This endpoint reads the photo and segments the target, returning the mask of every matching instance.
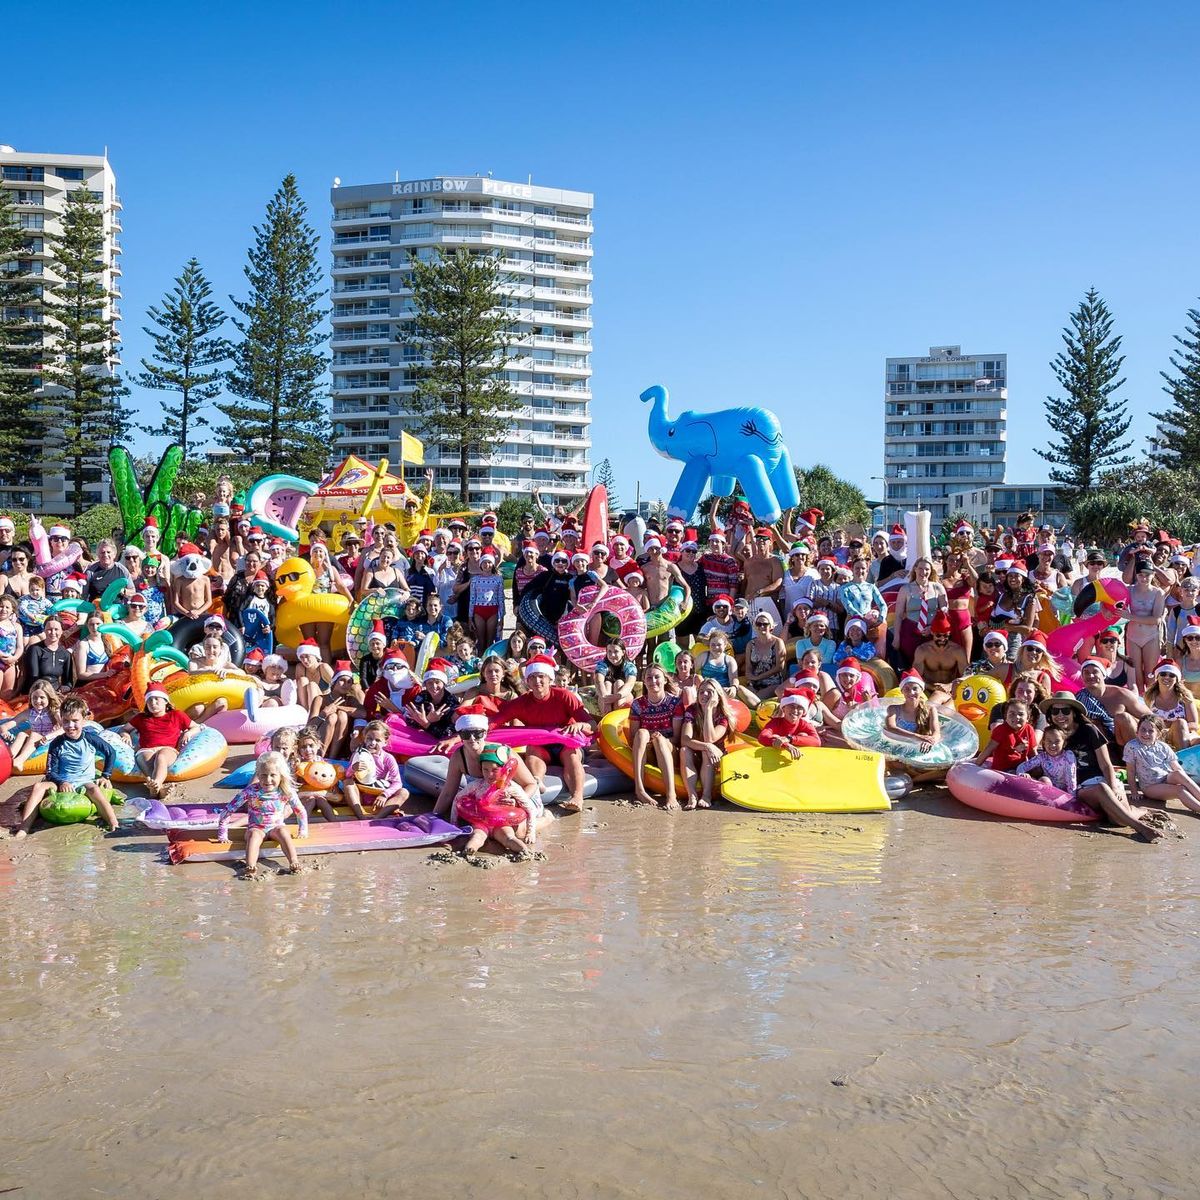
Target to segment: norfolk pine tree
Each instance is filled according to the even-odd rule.
[[[1187,312],[1188,326],[1183,335],[1175,334],[1175,340],[1182,349],[1171,355],[1170,362],[1176,373],[1160,372],[1167,385],[1163,389],[1171,398],[1171,404],[1164,412],[1150,414],[1159,423],[1157,437],[1153,439],[1158,459],[1164,466],[1175,470],[1200,466],[1200,310],[1192,309]]]
[[[451,447],[459,460],[459,498],[464,505],[469,503],[471,460],[489,457],[507,434],[522,403],[500,376],[513,339],[514,322],[504,309],[499,266],[489,255],[473,256],[461,248],[452,255],[426,263],[412,257],[413,297],[416,317],[410,337],[427,361],[416,368],[416,389],[408,403],[420,437]]]
[[[616,486],[616,474],[609,458],[605,457],[595,468],[593,476],[594,482],[604,486],[606,490],[609,510],[616,511],[621,507]]]
[[[1112,334],[1113,317],[1094,287],[1087,292],[1061,334],[1065,348],[1050,364],[1066,395],[1045,399],[1046,421],[1059,439],[1038,454],[1056,467],[1048,473],[1069,505],[1096,485],[1102,472],[1130,461],[1125,452],[1132,443],[1123,440],[1131,423],[1124,402],[1114,397],[1125,381],[1118,377],[1125,357],[1119,353],[1122,337]]]
[[[40,308],[39,279],[20,267],[22,258],[28,256],[30,234],[19,227],[11,191],[0,186],[0,478],[18,473],[25,464],[38,457],[30,445],[40,439],[39,406],[36,391],[38,368],[42,359],[41,328],[31,318],[30,310]]]
[[[47,238],[52,250],[54,280],[47,278],[45,315],[50,322],[44,375],[47,436],[44,445],[44,460],[62,467],[74,515],[84,508],[84,487],[112,445],[125,440],[131,423],[121,400],[128,393],[116,372],[116,333],[110,305],[113,297],[103,284],[103,212],[99,201],[84,187],[70,191],[61,220],[62,233]]]
[[[324,351],[322,270],[317,261],[318,236],[306,220],[307,209],[299,195],[294,175],[288,175],[267,207],[265,224],[255,227],[255,242],[244,270],[251,291],[245,301],[231,300],[245,319],[233,321],[242,337],[232,350],[233,367],[227,374],[228,390],[242,400],[216,405],[228,422],[218,433],[221,444],[265,466],[267,471],[302,475],[322,474],[330,454],[330,420],[318,388],[327,365]]]
[[[142,426],[143,431],[181,445],[185,463],[191,450],[201,443],[200,430],[211,424],[203,412],[205,403],[220,395],[223,372],[211,369],[229,358],[232,349],[228,341],[216,333],[228,318],[221,308],[210,300],[211,288],[196,258],[188,260],[173,289],[164,295],[161,306],[148,308],[147,315],[157,328],[144,327],[154,344],[152,360],[141,359],[144,370],[135,379],[142,387],[178,393],[177,401],[165,403],[162,409],[163,422],[156,426]]]

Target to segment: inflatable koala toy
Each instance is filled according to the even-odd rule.
[[[177,547],[178,555],[172,560],[170,569],[172,577],[194,580],[208,574],[212,566],[211,560],[203,554],[194,543],[183,542]]]

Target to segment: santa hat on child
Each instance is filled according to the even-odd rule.
[[[158,684],[153,684],[145,691],[145,701],[147,702],[152,698],[157,697],[169,702],[169,695],[165,688]]]
[[[444,684],[449,681],[449,673],[453,668],[450,662],[442,658],[435,658],[430,661],[427,668],[422,677],[422,682],[439,681]]]
[[[780,699],[780,708],[797,706],[801,707],[802,712],[806,713],[815,702],[816,696],[815,688],[808,684],[802,684],[788,688]]]
[[[528,660],[524,668],[524,678],[529,679],[536,675],[544,675],[554,678],[556,667],[553,659],[548,655],[536,655]]]
[[[796,521],[796,527],[807,530],[815,530],[819,522],[824,519],[824,511],[816,507],[811,507],[798,514]]]
[[[489,719],[487,710],[478,702],[458,707],[454,726],[455,730],[460,733],[479,731],[487,732],[489,726]]]
[[[900,678],[899,687],[902,692],[912,685],[917,685],[923,692],[925,689],[925,682],[921,674],[914,669],[910,668],[903,673]]]
[[[335,668],[331,682],[335,684],[344,679],[354,679],[354,674],[351,663],[347,660],[338,660],[335,664]]]
[[[373,622],[372,628],[366,639],[368,644],[377,641],[381,642],[386,645],[388,639],[383,621],[378,619]]]
[[[839,678],[844,675],[848,676],[861,677],[862,671],[860,661],[856,658],[851,656],[844,659],[837,669],[836,673]]]
[[[308,657],[318,659],[322,658],[320,648],[316,640],[312,638],[305,638],[298,646],[296,650],[296,654],[298,658],[304,658]]]

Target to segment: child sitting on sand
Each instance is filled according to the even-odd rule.
[[[48,747],[46,777],[33,786],[30,796],[20,808],[21,824],[14,836],[24,838],[32,829],[42,800],[54,792],[80,792],[86,794],[98,810],[110,832],[115,832],[118,824],[107,790],[99,785],[109,782],[116,756],[112,746],[86,725],[91,713],[81,699],[71,697],[63,703],[61,712],[62,732],[51,740]],[[101,778],[97,780],[95,762],[97,754],[102,758]]]
[[[1136,737],[1126,744],[1124,752],[1131,804],[1139,804],[1139,792],[1146,798],[1162,801],[1176,799],[1192,812],[1200,813],[1200,787],[1183,769],[1174,750],[1163,736],[1166,725],[1162,718],[1149,713],[1138,722]]]
[[[318,764],[328,765],[322,755],[322,741],[320,732],[312,727],[307,727],[295,736],[295,753],[289,764],[297,783],[300,798],[310,816],[316,807],[325,819],[332,822],[338,819],[328,798],[328,788],[318,788],[306,776],[306,769]]]
[[[263,842],[268,836],[279,844],[285,855],[292,873],[299,873],[300,867],[297,854],[285,822],[289,811],[297,817],[298,837],[302,839],[308,836],[308,817],[295,789],[284,754],[272,750],[258,760],[253,781],[240,791],[218,814],[217,841],[227,841],[229,817],[244,807],[247,812],[245,878],[253,878],[256,874],[258,857]]]
[[[11,728],[27,716],[23,713],[0,724],[0,730],[6,738],[11,736],[10,749],[14,773],[19,773],[32,753],[61,732],[60,715],[60,702],[56,689],[46,680],[37,680],[31,687],[28,698],[29,706],[25,729],[11,735]]]
[[[638,804],[653,804],[654,800],[646,789],[645,772],[648,760],[659,768],[665,791],[664,807],[674,811],[680,807],[674,791],[675,763],[674,736],[680,701],[666,690],[666,671],[654,663],[643,672],[643,694],[632,701],[628,723],[628,735],[633,758],[634,802]]]
[[[368,723],[363,731],[363,745],[351,757],[342,786],[342,792],[356,819],[364,819],[366,815],[361,802],[361,787],[371,787],[379,790],[373,804],[374,815],[381,817],[400,812],[410,793],[402,785],[400,769],[394,756],[385,749],[389,734],[388,726],[382,721],[375,720]]]
[[[1031,721],[1029,705],[1023,701],[1013,699],[1006,702],[1003,720],[991,728],[988,742],[975,757],[974,762],[979,765],[988,764],[995,770],[1003,772],[1012,772],[1037,752],[1037,732]]]
[[[1074,753],[1066,748],[1066,736],[1061,729],[1051,726],[1044,731],[1039,752],[1016,767],[1015,774],[1041,775],[1053,786],[1063,792],[1073,796],[1077,786],[1077,763]]]
[[[524,789],[511,776],[515,758],[506,746],[487,743],[479,756],[482,780],[456,795],[451,806],[451,822],[471,824],[472,832],[462,852],[466,857],[475,853],[491,838],[508,851],[522,855],[532,852],[536,844],[536,827],[542,810],[536,782]],[[495,787],[503,790],[486,804],[482,803],[486,792]]]
[[[924,680],[917,671],[910,669],[903,674],[899,685],[903,699],[901,704],[888,707],[884,722],[884,731],[886,735],[896,740],[917,744],[920,753],[927,753],[942,739],[937,709],[930,705],[926,693]]]

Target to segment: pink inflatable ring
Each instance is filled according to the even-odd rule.
[[[572,664],[588,672],[593,671],[605,655],[604,648],[589,641],[586,632],[586,625],[591,618],[610,612],[618,622],[620,627],[618,639],[625,647],[628,657],[632,660],[641,652],[646,640],[646,617],[640,606],[630,593],[619,587],[610,587],[597,602],[599,588],[593,584],[580,590],[577,608],[561,618],[558,624],[558,640],[562,652]]]
[[[1007,774],[970,763],[959,763],[952,767],[945,778],[948,788],[959,801],[981,811],[1009,819],[1064,823],[1094,822],[1099,817],[1093,809],[1043,780],[1021,775]]]

